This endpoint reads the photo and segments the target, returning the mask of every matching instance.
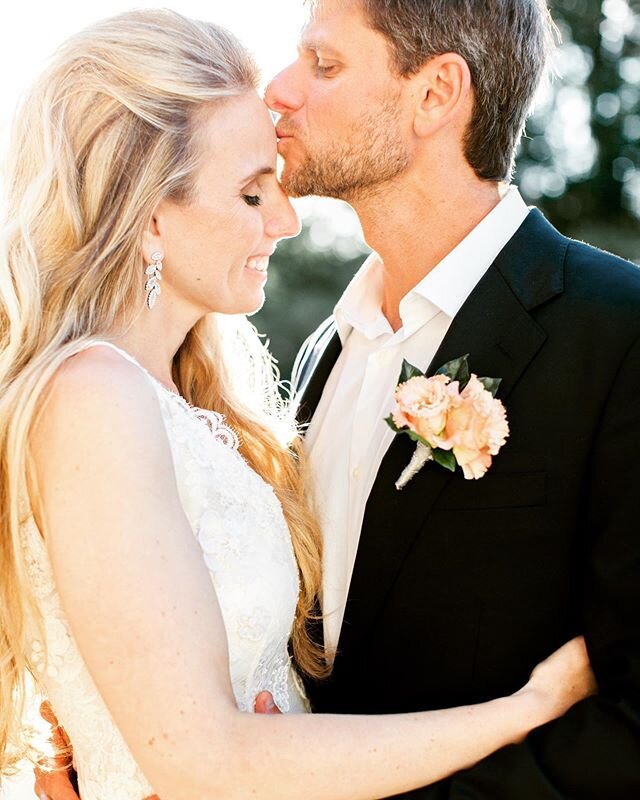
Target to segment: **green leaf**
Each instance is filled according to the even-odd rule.
[[[428,441],[418,434],[408,429],[400,432],[405,433],[414,441],[421,443],[427,447],[432,448]]]
[[[455,471],[457,464],[455,457],[452,451],[448,451],[437,448],[432,451],[434,461],[451,472]]]
[[[399,433],[403,432],[402,429],[397,426],[393,420],[392,416],[389,416],[384,420],[395,433]]]
[[[488,390],[495,398],[502,380],[501,378],[494,378],[482,377],[478,379],[487,391]]]
[[[424,373],[417,368],[411,364],[405,359],[403,359],[403,362],[398,384],[403,383],[409,380],[414,377],[423,377]]]
[[[469,380],[470,376],[469,364],[468,363],[469,353],[463,356],[448,362],[437,370],[436,374],[442,374],[446,375],[453,381],[459,381],[461,390],[465,387]]]

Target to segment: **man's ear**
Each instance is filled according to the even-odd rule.
[[[467,62],[463,57],[455,53],[447,53],[430,58],[418,73],[409,78],[415,85],[416,95],[414,125],[414,132],[419,137],[428,137],[457,119],[467,119],[473,100],[471,74]]]

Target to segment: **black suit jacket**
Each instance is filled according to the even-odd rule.
[[[400,493],[393,487],[415,448],[407,436],[396,437],[382,463],[368,501],[333,674],[325,684],[307,683],[315,711],[365,714],[427,710],[477,702],[515,691],[526,682],[533,666],[574,635],[584,632],[600,693],[576,705],[563,718],[533,732],[524,743],[501,750],[474,767],[436,785],[405,795],[423,800],[637,800],[640,796],[640,268],[562,236],[534,209],[486,273],[454,320],[428,372],[468,352],[473,373],[504,379],[499,392],[507,411],[512,434],[484,478],[472,482],[430,463]],[[294,372],[303,420],[311,418],[341,347],[331,319],[304,344]]]

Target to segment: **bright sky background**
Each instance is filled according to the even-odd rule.
[[[48,56],[65,38],[96,20],[134,8],[155,7],[167,7],[189,16],[214,21],[231,29],[257,56],[267,78],[294,58],[297,37],[304,21],[303,0],[160,0],[153,2],[142,0],[86,0],[82,2],[67,0],[5,0],[5,10],[0,13],[0,73],[3,77],[0,86],[0,101],[4,117],[6,108],[11,106],[18,94],[38,73]]]
[[[17,99],[39,73],[52,51],[70,35],[97,20],[132,8],[167,7],[189,16],[213,21],[229,28],[253,51],[262,69],[265,82],[295,58],[297,40],[305,18],[302,0],[155,0],[83,0],[4,0],[4,10],[0,11],[0,131],[1,143],[9,125]],[[341,236],[358,235],[359,227],[350,209],[337,201],[311,199],[295,202],[299,212],[304,218],[312,214],[321,217],[313,232],[319,246],[328,245],[336,233]]]

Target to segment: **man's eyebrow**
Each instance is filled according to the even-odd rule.
[[[274,167],[270,166],[264,166],[259,168],[252,173],[241,181],[242,185],[249,183],[263,175],[274,175],[275,171]]]
[[[321,40],[309,39],[303,38],[300,42],[298,49],[300,51],[316,52],[321,51],[322,53],[340,58],[342,54],[328,43]]]

